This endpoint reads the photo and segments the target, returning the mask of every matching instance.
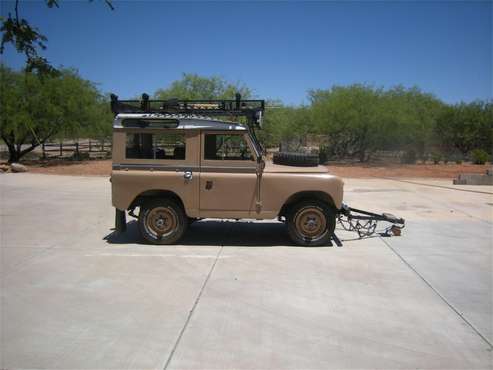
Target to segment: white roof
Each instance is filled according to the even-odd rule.
[[[150,113],[146,114],[140,113],[121,113],[116,116],[113,123],[113,128],[123,128],[122,120],[131,118],[136,119],[140,118],[151,119],[174,119],[179,120],[179,126],[175,129],[197,129],[220,130],[233,130],[246,131],[247,129],[245,126],[236,122],[224,121],[216,120],[209,117],[189,115],[180,115],[164,114]]]

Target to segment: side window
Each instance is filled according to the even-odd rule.
[[[253,160],[253,157],[249,147],[243,136],[238,134],[205,134],[204,149],[204,159],[209,160]]]
[[[185,144],[185,135],[182,133],[167,132],[167,133],[152,134],[148,133],[127,133],[126,140],[126,159],[158,159],[181,160],[185,160],[186,149]]]

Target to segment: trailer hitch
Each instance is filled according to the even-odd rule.
[[[392,224],[377,234],[381,236],[388,237],[393,235],[396,236],[401,236],[401,231],[405,225],[405,221],[403,218],[399,218],[389,213],[385,213],[379,214],[350,207],[343,203],[338,218],[338,220],[344,230],[358,233],[359,238],[369,237],[377,232],[376,230],[378,222],[386,222]]]

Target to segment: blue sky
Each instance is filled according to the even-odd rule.
[[[306,103],[306,90],[360,82],[389,87],[400,84],[410,87],[416,85],[450,103],[492,98],[492,28],[493,6],[491,1],[444,2],[212,2],[114,1],[115,11],[111,11],[102,1],[60,1],[60,8],[49,9],[41,1],[21,2],[20,15],[38,27],[48,38],[48,49],[41,54],[54,64],[77,68],[82,76],[98,83],[103,92],[113,92],[122,97],[131,97],[144,92],[151,93],[177,79],[185,72],[221,76],[228,80],[244,83],[260,98],[278,98],[288,104]],[[1,58],[8,65],[19,69],[24,64],[24,58],[9,47]],[[13,2],[1,1],[1,12],[4,16],[13,10]]]

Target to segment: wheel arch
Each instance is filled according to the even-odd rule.
[[[179,195],[174,192],[169,190],[157,189],[153,189],[151,190],[147,190],[143,192],[136,196],[127,209],[132,209],[136,207],[140,206],[147,200],[151,198],[165,198],[174,200],[183,210],[186,215],[186,209],[182,200]]]
[[[302,201],[311,200],[316,200],[321,201],[325,203],[335,211],[338,210],[331,195],[325,192],[321,191],[301,191],[291,195],[284,203],[281,208],[278,214],[279,217],[285,217],[290,207]]]

